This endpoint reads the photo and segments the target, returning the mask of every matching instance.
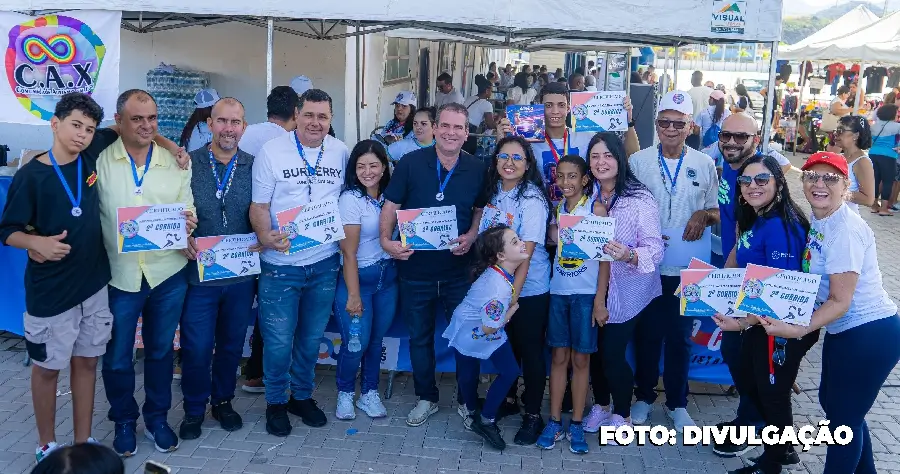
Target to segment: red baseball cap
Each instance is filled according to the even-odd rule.
[[[806,170],[817,164],[826,164],[836,169],[839,173],[845,177],[848,177],[848,165],[846,160],[843,155],[831,152],[818,152],[811,155],[803,165],[801,169]]]

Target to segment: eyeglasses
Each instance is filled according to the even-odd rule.
[[[658,119],[656,122],[657,126],[662,129],[667,129],[671,125],[676,130],[681,130],[685,128],[688,123],[684,121],[676,121],[665,119]]]
[[[737,181],[741,186],[746,187],[750,185],[752,181],[758,186],[764,186],[770,181],[772,177],[772,173],[761,173],[754,176],[742,175],[737,177]]]
[[[721,143],[726,143],[732,140],[738,145],[744,145],[753,135],[745,133],[736,133],[724,131],[721,131],[718,136]]]
[[[497,156],[498,161],[509,161],[510,159],[515,162],[525,161],[525,157],[519,154],[500,153]]]
[[[820,175],[819,173],[812,171],[804,171],[802,177],[802,182],[809,184],[816,184],[821,178],[826,186],[833,186],[842,180],[842,176],[836,173],[825,173]]]
[[[835,135],[840,135],[846,132],[855,133],[853,130],[839,126],[834,131]]]

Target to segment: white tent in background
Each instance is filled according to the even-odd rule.
[[[804,58],[824,58],[840,60],[864,60],[870,63],[879,62],[900,63],[900,11],[893,13],[874,23],[842,38],[811,44],[804,48],[810,55],[804,55]]]
[[[826,26],[795,44],[781,48],[779,52],[779,59],[798,60],[834,59],[830,57],[815,57],[809,47],[813,44],[827,42],[841,38],[860,30],[880,20],[880,18],[864,6],[860,5]]]

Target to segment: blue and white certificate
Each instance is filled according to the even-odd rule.
[[[200,282],[231,278],[250,275],[260,274],[259,252],[250,252],[250,247],[258,243],[257,237],[254,233],[244,234],[196,238],[198,274]]]
[[[662,239],[664,243],[664,257],[659,267],[676,267],[687,268],[693,257],[705,262],[710,260],[711,254],[711,230],[708,226],[702,235],[698,240],[691,242],[684,241],[682,238],[685,228],[676,228],[662,229]]]

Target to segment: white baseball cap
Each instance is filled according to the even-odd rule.
[[[411,91],[401,91],[396,97],[392,104],[396,104],[414,106],[417,104],[417,99],[415,93]]]
[[[312,81],[308,77],[301,75],[293,79],[290,84],[291,88],[299,95],[301,95],[314,87]]]
[[[658,113],[668,110],[673,110],[688,115],[693,115],[693,103],[691,98],[687,92],[675,90],[667,93],[662,97],[658,109]]]
[[[196,108],[203,108],[212,107],[220,98],[216,90],[211,88],[209,89],[203,89],[198,92],[195,96],[194,100]]]

